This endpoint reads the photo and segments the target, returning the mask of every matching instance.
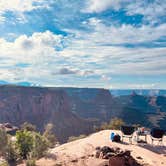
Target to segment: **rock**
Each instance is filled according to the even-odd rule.
[[[114,156],[110,158],[109,162],[109,166],[126,166],[125,162],[125,158],[124,157],[120,157]]]
[[[110,158],[109,161],[109,166],[140,166],[140,164],[136,162],[136,160],[130,156],[129,158],[129,155],[127,159],[126,156],[114,156]]]
[[[96,153],[95,157],[98,158],[100,157],[100,152],[101,154],[100,150],[97,150]]]
[[[103,159],[109,159],[116,154],[109,152],[104,156],[103,155]]]
[[[129,157],[131,153],[130,151],[126,150],[127,151],[122,151],[117,154],[116,156],[120,156],[118,157],[124,156]]]
[[[87,156],[82,156],[81,159],[85,159],[86,157]]]
[[[115,147],[114,150],[116,152],[120,152],[121,150],[119,147]]]
[[[79,161],[77,160],[79,159],[74,159],[70,161],[74,163]]]
[[[109,163],[108,166],[140,166],[139,162],[138,164],[137,162],[131,155],[131,151],[127,150],[123,151],[119,148],[114,148],[114,149],[107,146],[105,146],[101,148],[95,148],[97,149],[95,157],[98,158],[104,159],[108,161],[109,159]]]
[[[101,148],[100,153],[101,151],[104,157],[107,153],[111,152],[115,152],[113,151],[115,150],[107,146],[105,146]]]
[[[134,158],[130,156],[128,160],[128,162],[129,166],[140,166],[140,164],[138,164]]]
[[[10,123],[6,123],[3,125],[7,128],[13,128],[13,127]]]
[[[135,158],[142,160],[143,158],[139,156]]]
[[[94,149],[96,150],[100,150],[102,148],[99,146]]]

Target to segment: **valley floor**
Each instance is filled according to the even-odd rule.
[[[124,140],[124,143],[118,143],[112,142],[109,140],[109,136],[112,131],[108,130],[104,130],[97,133],[95,133],[85,138],[79,140],[64,144],[51,150],[50,151],[50,155],[47,156],[47,158],[43,158],[37,161],[37,165],[40,166],[56,166],[54,165],[61,166],[102,166],[103,164],[108,162],[108,161],[101,159],[97,159],[91,155],[95,153],[95,148],[99,146],[102,147],[104,146],[117,147],[121,148],[123,150],[129,150],[131,151],[131,155],[140,163],[144,165],[151,166],[165,166],[166,164],[166,137],[164,137],[164,146],[153,145],[149,144],[151,143],[150,136],[148,136],[148,144],[137,144],[134,140],[132,145],[128,143],[128,139]],[[119,133],[120,135],[120,131],[114,131],[112,132]]]

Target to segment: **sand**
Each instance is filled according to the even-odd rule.
[[[118,147],[122,149],[123,150],[129,150],[131,151],[131,155],[140,163],[149,166],[165,166],[166,164],[166,137],[164,137],[163,145],[158,146],[156,141],[155,145],[151,145],[151,139],[149,135],[147,137],[148,144],[145,144],[141,143],[137,144],[134,140],[134,136],[133,139],[133,143],[129,145],[129,141],[128,138],[124,139],[124,143],[117,143],[110,141],[109,137],[111,132],[115,132],[116,133],[121,134],[121,131],[116,131],[104,130],[97,133],[95,133],[85,138],[79,140],[64,144],[60,146],[50,150],[50,154],[46,157],[48,158],[43,158],[37,161],[37,165],[40,166],[54,166],[58,165],[65,166],[100,166],[109,161],[101,159],[97,159],[91,155],[95,153],[95,148],[98,146],[103,146]]]

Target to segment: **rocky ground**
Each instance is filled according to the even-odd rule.
[[[114,166],[137,166],[141,165],[152,166],[162,166],[166,165],[166,136],[164,139],[163,145],[157,146],[159,145],[151,145],[150,135],[148,138],[148,144],[142,143],[137,144],[134,140],[133,136],[133,144],[129,144],[127,138],[124,143],[119,143],[111,142],[109,137],[111,130],[104,130],[79,140],[64,144],[51,150],[47,156],[37,161],[37,166],[93,166],[107,166],[105,165]],[[120,131],[112,131],[114,132],[120,134]]]

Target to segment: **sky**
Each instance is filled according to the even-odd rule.
[[[115,89],[166,89],[166,0],[0,0],[0,84],[15,84],[29,86],[44,86],[92,87]]]

